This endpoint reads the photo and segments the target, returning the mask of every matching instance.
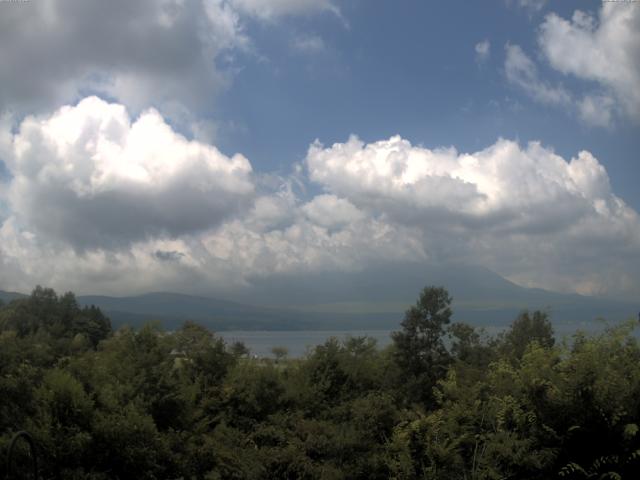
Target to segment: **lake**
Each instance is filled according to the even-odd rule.
[[[339,330],[327,331],[219,331],[215,333],[220,336],[229,344],[236,341],[242,341],[250,350],[252,355],[260,357],[274,357],[270,350],[276,346],[288,348],[289,357],[303,357],[308,349],[322,344],[331,337],[335,337],[341,340],[351,337],[360,337],[367,336],[376,340],[379,348],[385,347],[391,343],[391,330],[363,330],[343,331]],[[571,344],[571,338],[577,330],[593,333],[603,331],[607,323],[597,322],[579,322],[568,324],[553,324],[557,342],[566,337]],[[497,326],[493,325],[486,325],[482,327],[488,335],[494,336],[506,328],[506,325]],[[640,329],[636,329],[635,335],[640,335]],[[445,338],[445,344],[449,340]],[[618,322],[610,322],[614,324]]]
[[[237,341],[243,342],[250,350],[252,355],[256,355],[260,357],[272,357],[271,349],[276,346],[287,347],[290,357],[302,357],[308,349],[324,343],[331,337],[335,337],[341,340],[351,337],[359,337],[366,336],[376,339],[378,347],[386,347],[391,341],[390,334],[392,330],[362,330],[360,331],[220,331],[215,333],[222,337],[228,344]]]

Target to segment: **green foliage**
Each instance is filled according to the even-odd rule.
[[[406,311],[404,319],[401,324],[402,330],[391,335],[395,346],[394,357],[402,374],[402,385],[409,400],[427,403],[433,399],[432,390],[438,380],[445,376],[451,358],[444,345],[443,339],[446,325],[449,324],[452,311],[450,307],[452,299],[446,290],[441,287],[425,287],[421,293],[417,303]]]
[[[37,286],[28,298],[14,300],[0,310],[0,331],[14,331],[19,338],[30,337],[36,337],[53,347],[54,354],[60,355],[66,354],[74,338],[78,335],[83,336],[94,349],[100,341],[105,339],[111,334],[111,327],[109,319],[103,315],[99,308],[93,306],[80,308],[73,293],[69,292],[59,297],[53,290]],[[77,341],[73,348],[79,347]]]
[[[535,341],[540,345],[547,348],[551,348],[555,343],[553,328],[549,319],[548,313],[537,310],[531,314],[527,311],[522,312],[513,323],[506,333],[501,336],[502,344],[502,348],[505,354],[515,359],[520,359],[530,343]]]
[[[229,413],[230,421],[248,431],[254,428],[256,424],[263,422],[268,416],[285,408],[287,403],[284,397],[285,389],[280,373],[271,365],[260,365],[245,363],[237,366],[230,372],[226,380],[224,390],[226,407]]]
[[[556,346],[548,316],[542,312],[522,313],[505,333],[494,339],[466,324],[449,324],[451,299],[443,288],[425,288],[416,305],[407,311],[401,331],[394,333],[392,346],[381,351],[370,338],[331,339],[309,352],[304,359],[291,359],[279,351],[276,359],[250,359],[242,345],[230,346],[203,327],[190,322],[170,334],[151,324],[137,331],[125,327],[111,334],[107,321],[97,309],[80,309],[71,293],[59,297],[52,290],[37,288],[31,297],[0,307],[0,455],[4,455],[12,432],[24,429],[31,431],[42,452],[41,478],[84,479],[128,478],[219,479],[502,479],[507,478],[636,479],[640,466],[640,346],[632,322],[593,336],[578,332],[568,346]]]

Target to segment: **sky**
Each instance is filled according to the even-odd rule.
[[[255,280],[357,271],[415,263],[483,266],[523,286],[628,299],[640,294],[640,34],[640,2],[512,0],[461,2],[347,0],[32,0],[0,3],[0,289],[30,291],[37,283],[79,293],[125,294],[162,291],[219,295],[249,287]]]

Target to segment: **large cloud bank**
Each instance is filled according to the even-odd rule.
[[[311,179],[321,184],[327,191],[347,198],[357,207],[371,214],[378,212],[389,223],[420,228],[425,253],[436,261],[456,260],[486,265],[522,283],[587,293],[637,289],[637,268],[640,255],[640,221],[636,212],[612,193],[605,169],[589,152],[584,151],[568,161],[534,141],[522,149],[516,142],[501,139],[484,150],[470,154],[459,153],[453,148],[435,150],[414,146],[399,136],[367,145],[353,136],[348,142],[325,148],[316,144],[310,148],[307,160]]]
[[[48,117],[26,117],[14,138],[8,166],[14,176],[8,193],[13,213],[37,233],[80,250],[126,244],[158,235],[178,236],[210,228],[240,210],[253,194],[250,163],[240,154],[228,159],[214,147],[188,140],[172,131],[157,111],[149,110],[132,122],[125,108],[117,104],[109,104],[95,97],[88,97],[74,107],[65,107]]]
[[[478,152],[464,154],[451,147],[432,149],[414,145],[399,136],[366,144],[356,137],[333,145],[311,144],[301,170],[285,178],[254,174],[248,160],[241,155],[227,156],[211,145],[189,140],[174,132],[157,111],[148,110],[133,119],[123,106],[91,97],[46,116],[27,117],[16,131],[0,136],[11,177],[1,190],[7,212],[0,228],[0,262],[4,288],[27,289],[37,282],[75,290],[119,293],[165,289],[210,293],[240,286],[258,275],[364,269],[381,261],[465,262],[484,265],[525,284],[586,293],[638,293],[640,265],[640,221],[637,214],[611,191],[606,171],[598,160],[585,150],[567,161],[536,141],[524,146],[504,138]],[[319,187],[323,192],[309,197],[298,185]]]
[[[0,40],[7,48],[0,48],[0,62],[7,67],[0,70],[0,107],[9,106],[18,113],[46,110],[77,98],[83,91],[92,90],[106,94],[138,110],[151,105],[173,111],[185,109],[198,110],[226,81],[225,74],[215,64],[223,53],[247,44],[237,13],[222,0],[209,0],[186,2],[171,0],[110,1],[52,0],[45,2],[27,2],[11,8],[4,8],[0,20]]]
[[[63,104],[77,101],[89,93],[97,93],[123,103],[137,113],[152,106],[194,130],[211,109],[215,96],[228,85],[235,69],[237,56],[243,54],[259,54],[245,30],[244,21],[252,17],[260,21],[272,21],[285,15],[302,15],[329,10],[338,13],[337,8],[328,0],[109,0],[43,0],[3,5],[0,25],[0,110],[11,109],[20,119],[24,114],[46,112]]]
[[[581,151],[570,163],[534,141],[523,150],[515,141],[499,140],[487,149],[471,154],[460,154],[453,148],[433,150],[415,146],[398,136],[366,145],[354,136],[345,144],[338,144],[326,149],[317,144],[310,148],[308,158],[310,177],[333,193],[350,198],[357,205],[371,210],[384,212],[393,219],[422,224],[431,230],[444,226],[467,227],[482,231],[492,230],[507,233],[543,233],[563,230],[589,216],[600,213],[607,216],[623,206],[611,193],[606,171],[590,153]]]

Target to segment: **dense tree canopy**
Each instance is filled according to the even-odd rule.
[[[278,349],[277,360],[250,358],[240,345],[228,345],[203,327],[188,322],[179,330],[168,334],[152,323],[137,331],[127,328],[111,332],[108,321],[97,308],[79,308],[72,294],[57,296],[52,290],[37,288],[30,297],[0,306],[0,458],[4,458],[12,434],[20,429],[32,432],[41,453],[41,478],[337,479],[462,479],[637,478],[640,467],[640,347],[632,322],[590,335],[578,332],[568,343],[556,344],[548,314],[523,312],[507,331],[494,339],[466,324],[450,324],[451,299],[445,289],[428,287],[408,311],[391,347],[380,350],[370,338],[331,339],[300,359],[288,358]]]

